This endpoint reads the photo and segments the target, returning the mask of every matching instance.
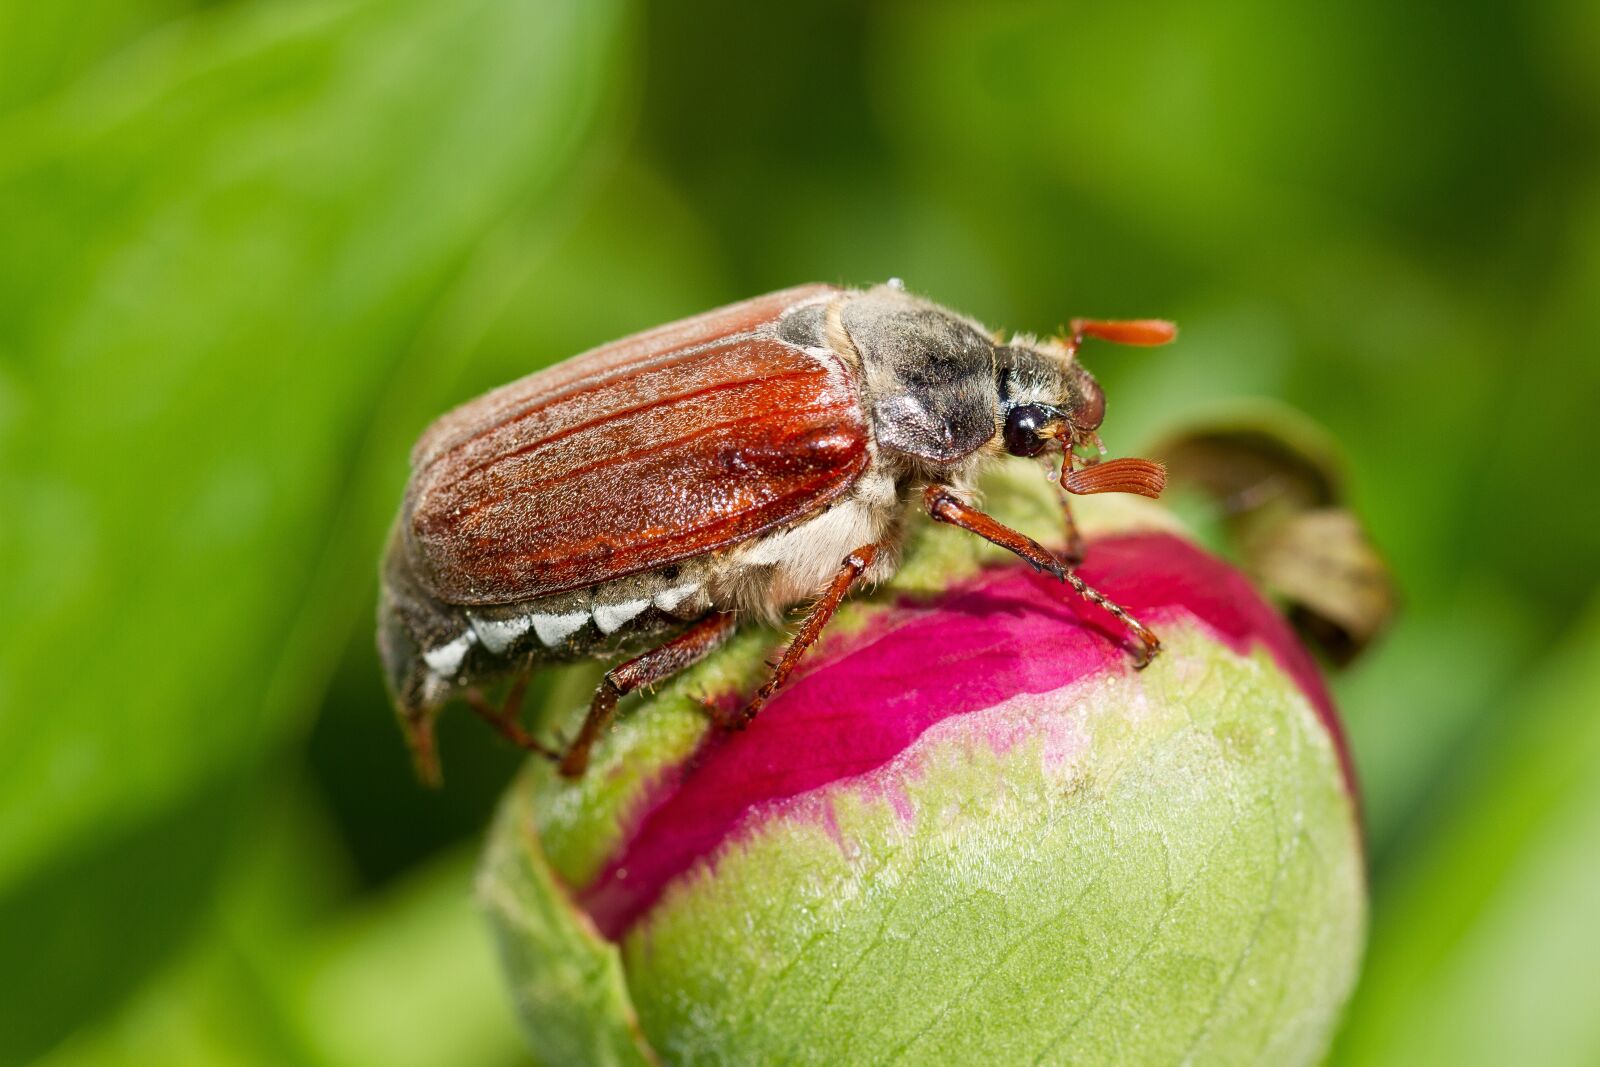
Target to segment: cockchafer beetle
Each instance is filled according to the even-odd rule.
[[[1081,553],[1069,512],[1067,559],[999,523],[967,502],[977,470],[993,456],[1037,456],[1052,447],[1062,455],[1061,486],[1068,493],[1119,492],[1159,495],[1165,472],[1145,459],[1097,461],[1105,395],[1076,357],[1086,337],[1149,346],[1176,335],[1167,322],[1075,320],[1065,339],[1004,338],[891,282],[864,291],[815,284],[779,291],[615,341],[499,388],[439,418],[412,452],[412,474],[383,564],[377,639],[391,690],[422,776],[438,776],[432,722],[442,705],[459,696],[509,740],[557,760],[564,776],[579,777],[622,696],[678,673],[724,641],[745,615],[773,621],[808,597],[814,604],[766,683],[725,726],[746,725],[785,680],[854,585],[886,579],[897,567],[904,518],[917,502],[936,520],[970,530],[1062,580],[1126,626],[1141,666],[1161,648],[1157,636],[1068,570]],[[642,651],[606,673],[576,737],[561,752],[534,739],[519,722],[527,675],[544,664]],[[502,707],[491,706],[480,686],[510,675],[514,679]]]

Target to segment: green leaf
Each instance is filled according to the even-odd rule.
[[[1335,1061],[1360,1066],[1416,1063],[1581,1065],[1600,1058],[1600,1019],[1594,1011],[1594,960],[1600,956],[1600,929],[1591,919],[1600,891],[1600,861],[1593,844],[1600,839],[1600,641],[1600,600],[1595,602],[1558,657],[1530,683],[1472,759],[1458,763],[1445,818],[1429,828],[1424,845],[1377,901],[1372,953]]]
[[[277,789],[257,805],[246,827],[250,847],[237,849],[220,886],[218,907],[188,951],[154,976],[112,1016],[80,1034],[40,1062],[38,1067],[77,1067],[160,1064],[164,1067],[290,1067],[443,1067],[524,1063],[526,1059],[505,992],[499,983],[490,934],[471,898],[471,856],[464,851],[443,854],[379,892],[334,909],[326,899],[332,843],[305,798]]]
[[[49,4],[0,4],[0,53],[6,60],[0,67],[0,113],[42,97],[77,79],[111,55],[164,21],[198,6],[202,0],[144,0],[138,4],[121,0],[57,0]]]
[[[467,349],[461,331],[505,296],[498,232],[564,206],[552,191],[567,180],[609,111],[601,83],[622,32],[622,1],[546,3],[340,0],[219,7],[174,25],[75,88],[3,120],[0,142],[0,473],[9,514],[0,534],[0,944],[28,936],[72,978],[69,988],[24,987],[0,1009],[0,1060],[50,1041],[65,1014],[92,1014],[180,933],[207,890],[206,870],[225,835],[190,833],[181,817],[209,787],[223,805],[312,707],[367,598],[382,528],[404,475],[404,451]],[[168,914],[112,968],[73,965],[105,947],[76,945],[73,931]],[[148,826],[171,825],[183,861],[152,865],[130,898],[115,874]]]
[[[523,1062],[524,1056],[509,998],[498,978],[492,935],[473,897],[470,848],[439,855],[393,887],[307,932],[285,970],[282,985],[289,1014],[323,1063],[348,1067],[447,1067],[467,1063],[485,1065]]]

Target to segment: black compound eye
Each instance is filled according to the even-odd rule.
[[[1039,431],[1052,419],[1052,413],[1040,405],[1024,404],[1012,407],[1007,416],[1003,433],[1004,443],[1008,453],[1015,456],[1034,456],[1043,448],[1047,439],[1039,435]]]

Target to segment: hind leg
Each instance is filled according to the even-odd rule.
[[[554,759],[558,753],[531,736],[520,724],[521,707],[529,680],[529,675],[523,674],[515,679],[501,706],[497,708],[491,704],[481,690],[474,687],[463,692],[463,699],[475,713],[509,741],[525,750]]]

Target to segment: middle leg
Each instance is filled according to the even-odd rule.
[[[741,710],[720,723],[730,729],[742,729],[750,723],[765,704],[786,681],[806,651],[818,638],[848,593],[870,567],[877,555],[877,546],[870,544],[854,550],[844,561],[839,571],[809,611],[798,633],[789,644],[767,681]]]

